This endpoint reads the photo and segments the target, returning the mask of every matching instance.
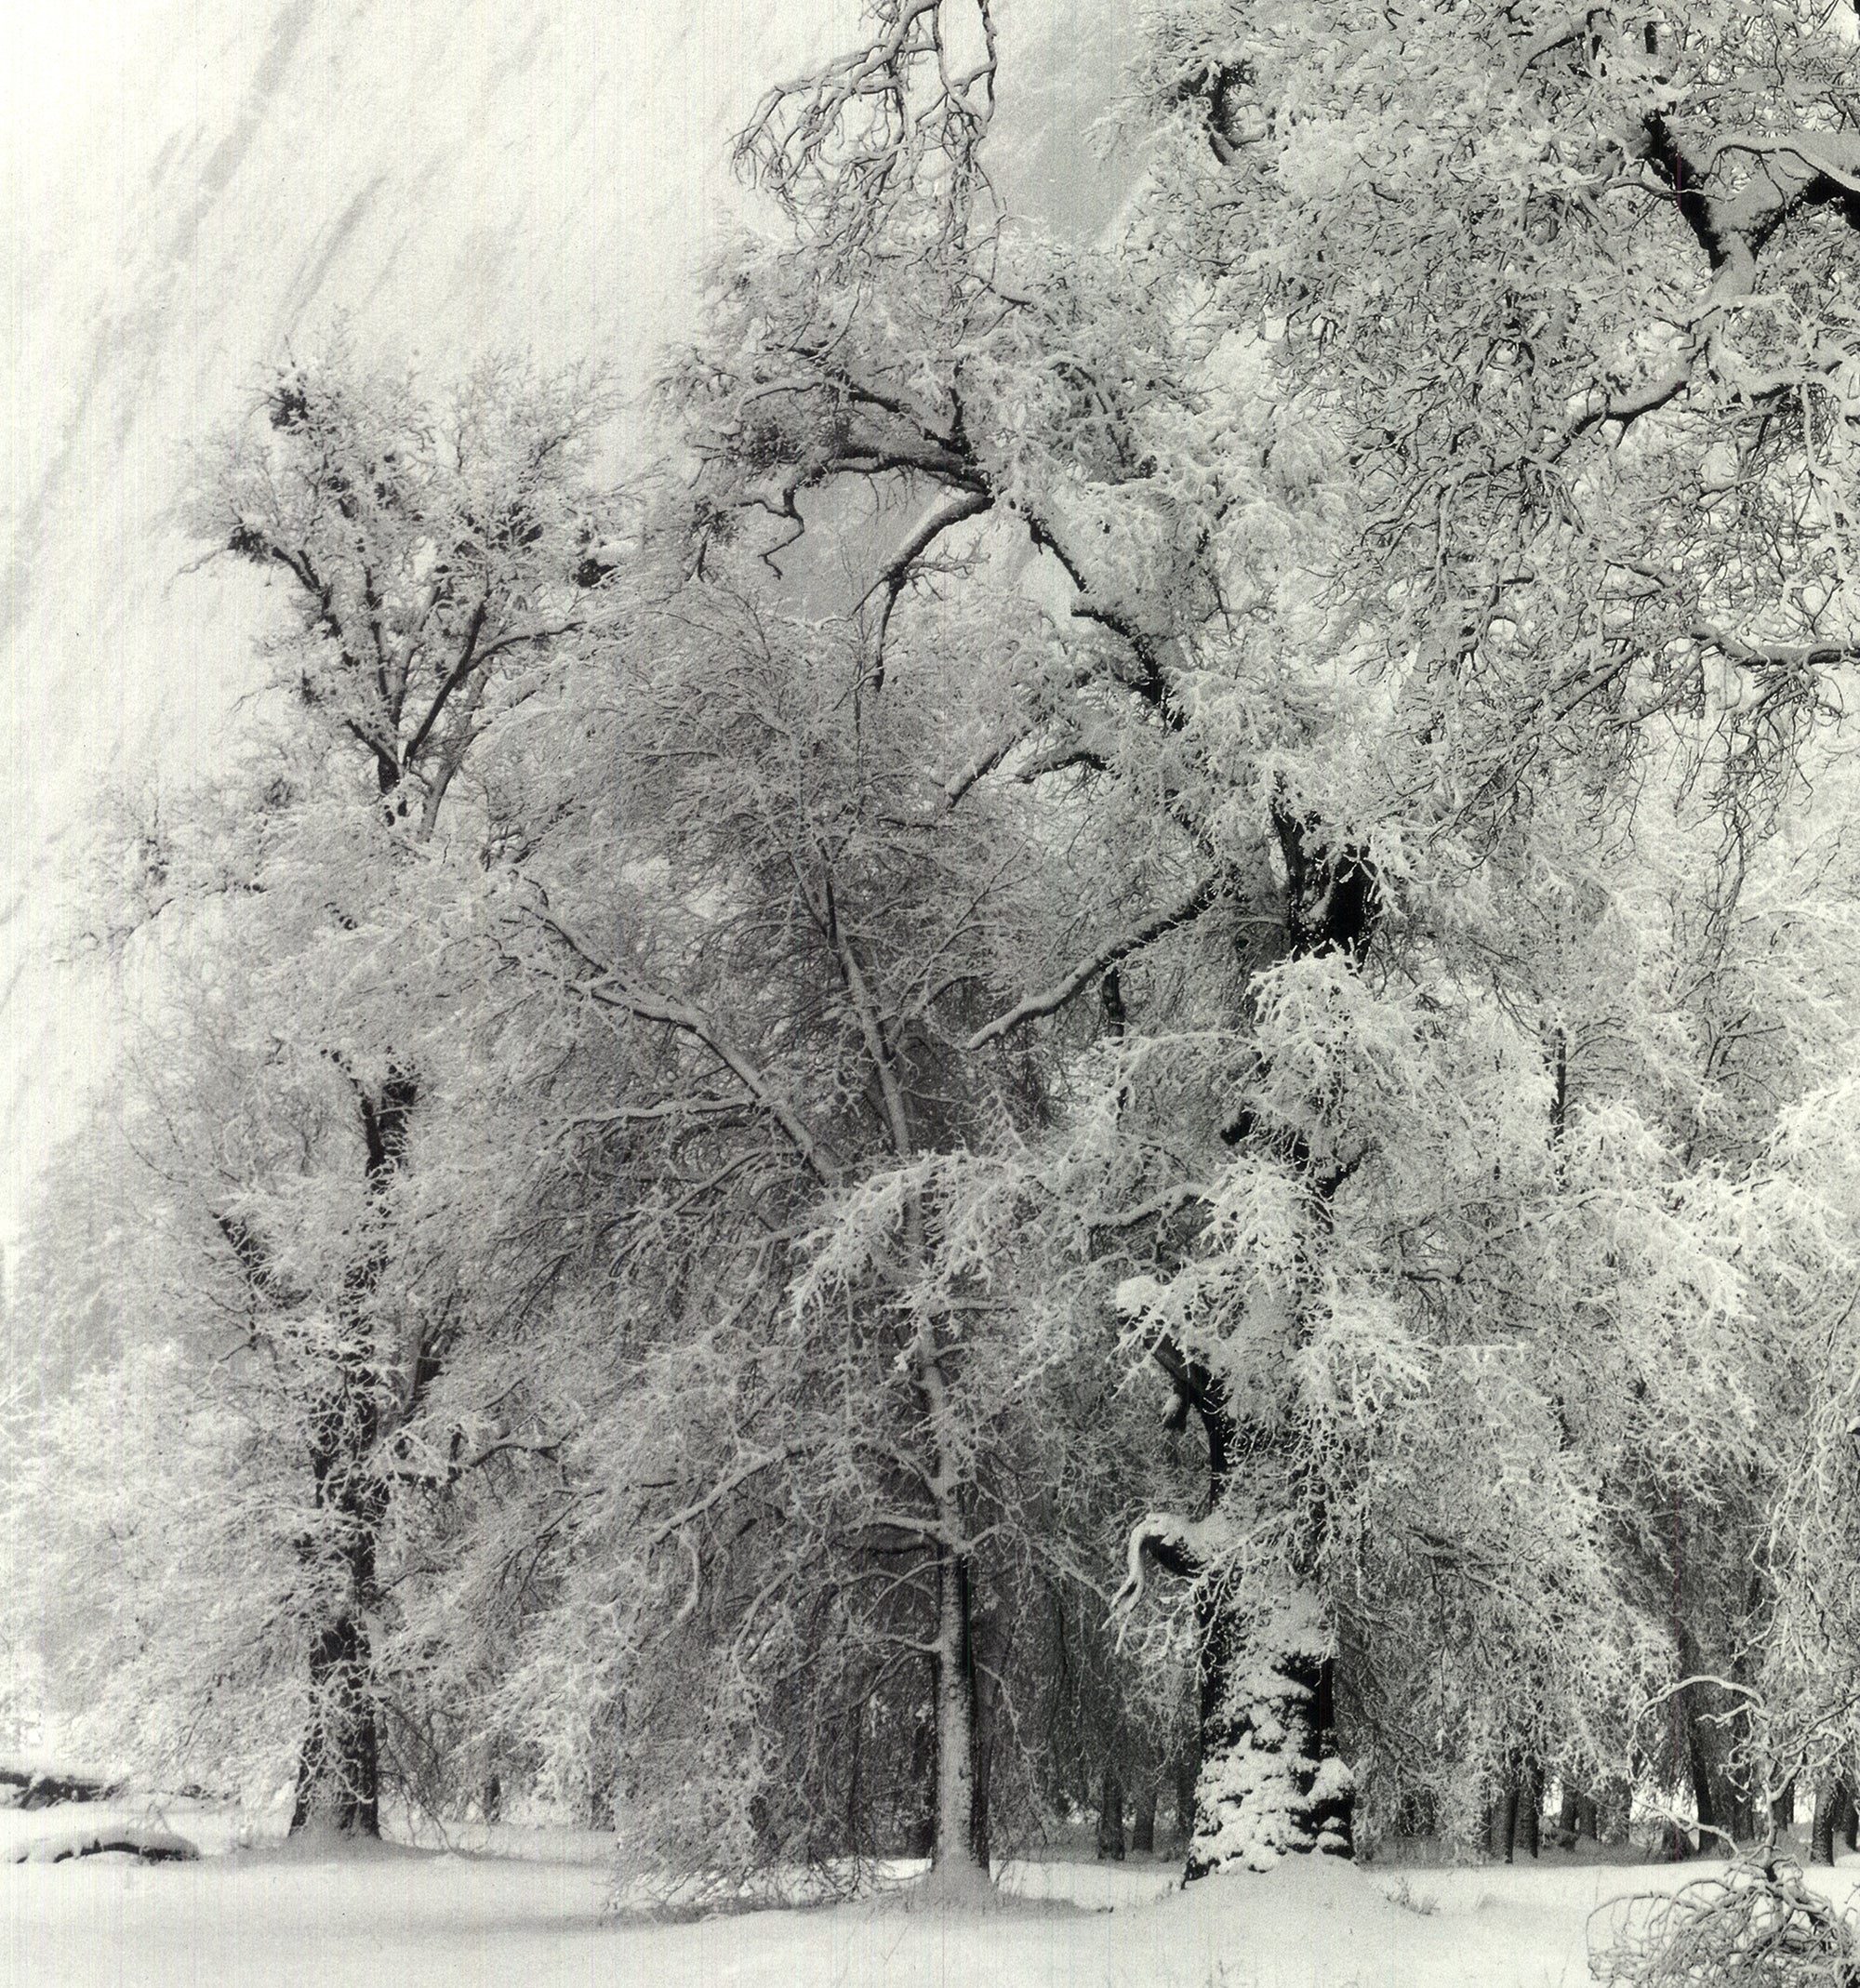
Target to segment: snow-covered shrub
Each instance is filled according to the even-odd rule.
[[[1673,1894],[1644,1894],[1607,1908],[1605,1940],[1591,1926],[1590,1973],[1612,1988],[1851,1988],[1860,1981],[1853,1916],[1806,1888],[1800,1867],[1789,1858],[1768,1853],[1734,1862],[1721,1873],[1693,1882]]]

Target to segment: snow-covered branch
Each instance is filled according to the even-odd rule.
[[[1198,919],[1222,897],[1221,880],[1213,877],[1202,880],[1189,893],[1139,925],[1105,943],[1049,987],[1026,998],[973,1034],[963,1045],[970,1053],[984,1047],[1030,1022],[1049,1016],[1063,1007],[1110,967],[1166,934]]]

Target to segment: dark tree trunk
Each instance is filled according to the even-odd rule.
[[[1624,1778],[1613,1777],[1605,1784],[1597,1802],[1600,1841],[1610,1846],[1625,1845],[1628,1841],[1631,1822],[1631,1786]]]
[[[844,1845],[847,1854],[857,1858],[865,1849],[864,1809],[862,1776],[864,1715],[862,1707],[856,1705],[851,1715],[847,1751],[848,1766],[844,1830]]]
[[[1332,1668],[1313,1597],[1300,1594],[1280,1616],[1277,1631],[1245,1640],[1217,1598],[1203,1604],[1202,1614],[1202,1765],[1196,1790],[1196,1826],[1184,1875],[1190,1881],[1227,1867],[1266,1868],[1285,1853],[1314,1850],[1348,1857],[1353,1853],[1351,1779],[1334,1751]]]
[[[1600,1829],[1598,1803],[1592,1796],[1584,1794],[1577,1796],[1575,1836],[1594,1841],[1599,1838]]]
[[[305,1558],[334,1580],[326,1619],[310,1632],[309,1705],[299,1759],[291,1833],[314,1826],[372,1836],[379,1836],[379,1750],[370,1648],[365,1623],[379,1602],[376,1551],[388,1502],[388,1485],[375,1454],[381,1429],[382,1381],[365,1349],[372,1335],[368,1310],[386,1258],[379,1243],[351,1266],[339,1307],[348,1346],[334,1357],[326,1392],[312,1411],[310,1464],[321,1531],[304,1542]],[[394,1067],[376,1092],[356,1082],[355,1091],[365,1150],[365,1177],[371,1209],[379,1213],[403,1164],[418,1087],[413,1074]]]
[[[1581,1798],[1574,1782],[1565,1776],[1561,1789],[1558,1819],[1554,1832],[1554,1839],[1559,1848],[1566,1850],[1573,1848],[1578,1836]]]
[[[990,1808],[991,1711],[978,1643],[984,1625],[976,1605],[973,1565],[965,1557],[957,1563],[961,1603],[965,1617],[964,1664],[968,1703],[969,1799],[966,1836],[969,1857],[976,1869],[985,1875],[991,1870]]]
[[[1771,1804],[1771,1826],[1778,1833],[1791,1829],[1795,1822],[1796,1787],[1795,1778],[1791,1777],[1780,1793],[1774,1797]]]
[[[1198,1774],[1197,1761],[1192,1751],[1185,1746],[1176,1758],[1174,1772],[1176,1806],[1176,1847],[1185,1854],[1193,1837],[1195,1816],[1195,1790]]]
[[[1521,1793],[1516,1764],[1509,1768],[1494,1806],[1490,1849],[1494,1859],[1508,1864],[1514,1861],[1514,1849]]]
[[[1860,1813],[1856,1813],[1855,1799],[1850,1783],[1843,1778],[1837,1785],[1837,1804],[1833,1826],[1849,1851],[1860,1850]]]
[[[1123,1788],[1120,1778],[1113,1768],[1106,1765],[1101,1777],[1096,1840],[1096,1854],[1099,1861],[1123,1861],[1125,1854],[1123,1824]]]
[[[1716,1832],[1726,1825],[1720,1814],[1709,1743],[1697,1718],[1688,1692],[1686,1709],[1687,1742],[1690,1771],[1698,1822],[1699,1849],[1702,1854],[1709,1854],[1724,1847]]]
[[[1662,1823],[1652,1854],[1652,1861],[1664,1863],[1688,1861],[1694,1853],[1693,1839],[1690,1834],[1677,1822],[1669,1821]]]
[[[1810,1862],[1832,1865],[1835,1861],[1835,1840],[1840,1806],[1846,1792],[1843,1784],[1836,1779],[1823,1783],[1817,1793],[1812,1819],[1810,1854]]]
[[[1253,1468],[1282,1473],[1309,1544],[1275,1615],[1264,1624],[1231,1609],[1216,1582],[1204,1586],[1200,1602],[1200,1768],[1185,1881],[1229,1868],[1267,1869],[1289,1852],[1353,1856],[1353,1778],[1335,1750],[1334,1647],[1316,1579],[1328,1493],[1293,1438],[1277,1429],[1243,1428],[1233,1412],[1223,1379],[1164,1337],[1151,1349],[1175,1387],[1182,1419],[1191,1407],[1202,1422],[1209,1446],[1209,1515],[1221,1512],[1243,1441]],[[1338,956],[1353,968],[1362,965],[1379,921],[1382,899],[1369,851],[1332,837],[1317,816],[1297,813],[1282,791],[1274,796],[1269,815],[1285,868],[1285,935],[1290,957]],[[1261,1124],[1244,1100],[1220,1132],[1229,1146],[1258,1138],[1304,1167],[1310,1193],[1323,1216],[1346,1175],[1328,1173],[1287,1128]],[[1170,1573],[1192,1579],[1207,1571],[1183,1522],[1149,1520],[1131,1537],[1137,1587],[1146,1551]]]
[[[1155,1851],[1155,1822],[1159,1800],[1158,1787],[1153,1778],[1148,1778],[1140,1786],[1134,1799],[1131,1849],[1137,1854],[1153,1855]]]
[[[1534,1761],[1526,1760],[1521,1768],[1518,1784],[1518,1806],[1515,1836],[1518,1847],[1534,1861],[1539,1857],[1542,1796],[1541,1771]]]
[[[370,1836],[379,1836],[379,1751],[370,1647],[365,1621],[377,1603],[376,1548],[385,1499],[368,1465],[376,1421],[367,1378],[344,1376],[338,1394],[319,1413],[312,1467],[316,1504],[336,1536],[339,1597],[323,1624],[312,1633],[308,1669],[308,1709],[300,1749],[291,1833],[315,1827]]]
[[[319,1826],[350,1835],[376,1836],[379,1834],[379,1759],[366,1633],[358,1621],[345,1616],[321,1632],[312,1646],[310,1671],[311,1710],[300,1751],[291,1833]]]

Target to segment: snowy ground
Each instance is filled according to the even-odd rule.
[[[1008,1866],[1004,1882],[1022,1898],[989,1914],[943,1913],[879,1902],[668,1925],[618,1924],[604,1915],[606,1878],[602,1840],[568,1833],[498,1833],[498,1853],[398,1849],[342,1856],[238,1846],[238,1814],[175,1809],[167,1820],[207,1853],[197,1864],[146,1866],[107,1857],[60,1864],[0,1864],[0,1981],[37,1988],[565,1988],[592,1983],[688,1988],[739,1982],[760,1988],[1547,1988],[1587,1981],[1585,1928],[1595,1907],[1641,1889],[1671,1888],[1712,1866],[1655,1869],[1547,1860],[1535,1867],[1402,1871],[1299,1862],[1270,1877],[1216,1880],[1179,1892],[1170,1862],[1137,1860],[1120,1868],[1071,1862]],[[69,1828],[77,1810],[0,1815],[0,1858],[30,1836]],[[1860,1874],[1855,1859],[1816,1882],[1845,1904]]]

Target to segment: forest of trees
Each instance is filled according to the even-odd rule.
[[[14,1643],[41,1650],[70,1730],[166,1785],[295,1792],[294,1824],[375,1833],[387,1799],[485,1813],[521,1798],[612,1825],[643,1868],[742,1877],[800,1861],[927,1853],[948,1887],[1081,1809],[1114,1842],[1176,1815],[1190,1876],[1421,1835],[1509,1854],[1558,1787],[1564,1830],[1621,1831],[1630,1797],[1720,1846],[1814,1804],[1825,1835],[1860,1769],[1860,788],[1843,708],[1860,649],[1860,50],[1847,1],[1156,0],[1111,128],[1138,185],[1101,244],[1060,245],[999,207],[989,169],[997,0],[871,0],[860,46],[766,97],[737,153],[772,218],[715,270],[701,329],[643,412],[616,406],[599,377],[486,361],[455,386],[388,372],[340,333],[270,376],[236,431],[203,443],[187,504],[205,547],[264,569],[278,608],[260,695],[194,786],[131,789],[102,811],[83,923],[123,989],[126,1050],[46,1186],[13,1302],[40,1369],[8,1420]]]

